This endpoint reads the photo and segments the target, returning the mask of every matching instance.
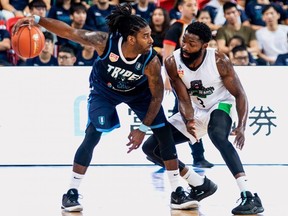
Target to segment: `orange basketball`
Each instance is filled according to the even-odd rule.
[[[27,25],[20,27],[16,34],[12,35],[12,49],[20,56],[26,58],[32,58],[39,55],[42,50],[43,50],[45,43],[45,39],[44,35],[41,30],[37,27],[32,25],[30,29]]]

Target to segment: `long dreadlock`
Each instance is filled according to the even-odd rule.
[[[130,4],[127,3],[123,5],[117,5],[115,10],[113,10],[111,14],[106,17],[106,21],[108,26],[109,26],[109,32],[112,33],[117,33],[117,32],[121,34],[123,38],[123,41],[126,41],[128,36],[130,35],[134,35],[135,36],[139,31],[141,29],[147,26],[148,26],[148,24],[146,20],[141,17],[136,15],[132,15],[132,8]]]

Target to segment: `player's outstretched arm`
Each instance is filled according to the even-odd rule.
[[[104,32],[92,32],[82,29],[76,29],[61,21],[55,19],[43,17],[35,16],[28,16],[30,17],[25,17],[17,21],[17,22],[14,26],[11,34],[15,34],[22,25],[39,25],[43,27],[49,31],[54,33],[59,36],[76,42],[85,45],[94,46],[99,56],[100,55],[102,54],[105,48],[107,39],[108,39],[108,34]]]

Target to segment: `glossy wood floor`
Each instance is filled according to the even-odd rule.
[[[83,213],[65,213],[60,209],[62,194],[66,191],[69,184],[71,168],[70,166],[58,167],[0,167],[0,198],[1,216],[123,216],[231,216],[231,209],[236,206],[236,202],[239,197],[238,188],[227,167],[223,165],[217,165],[211,169],[206,169],[204,173],[218,185],[218,190],[214,195],[202,201],[198,211],[171,211],[169,205],[170,191],[170,187],[165,173],[158,172],[159,166],[91,166],[88,171],[83,181],[79,190],[83,197],[80,201],[84,207]],[[262,216],[288,216],[288,211],[286,210],[288,189],[288,166],[244,166],[249,179],[249,183],[254,192],[257,192],[260,196],[264,205],[265,210]],[[183,185],[186,189],[186,184],[183,180]]]

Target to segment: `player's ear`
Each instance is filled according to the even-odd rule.
[[[203,46],[204,50],[205,49],[208,47],[208,43],[204,43]]]
[[[134,36],[130,35],[127,37],[128,44],[129,42],[132,46],[133,45],[136,43],[136,38]]]

